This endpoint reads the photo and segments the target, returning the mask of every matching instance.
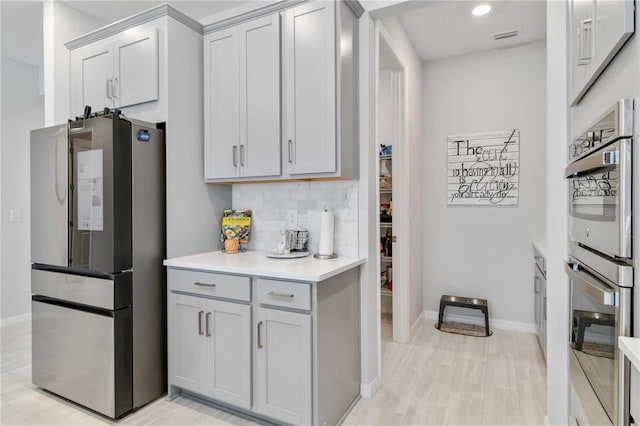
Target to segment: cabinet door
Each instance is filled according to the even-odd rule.
[[[138,31],[114,41],[113,86],[114,107],[125,107],[158,99],[158,50],[157,29],[145,31]]]
[[[202,362],[205,356],[204,324],[205,318],[205,301],[201,298],[171,293],[169,302],[171,313],[169,320],[169,348],[171,355],[170,365],[173,367],[170,379],[171,383],[184,389],[196,392],[201,392],[205,378],[206,365]]]
[[[241,44],[240,49],[240,136],[239,159],[242,177],[277,176],[281,173],[280,128],[280,32],[279,15],[276,14],[249,22],[239,27]]]
[[[571,76],[570,80],[571,102],[586,88],[586,84],[593,72],[592,66],[594,50],[594,23],[593,19],[594,7],[594,0],[572,0],[570,5],[571,17]]]
[[[594,57],[593,62],[594,70],[598,75],[618,51],[631,34],[634,32],[634,4],[633,0],[614,1],[606,0],[597,0],[595,3],[594,21],[597,26],[595,29],[594,46]]]
[[[258,307],[256,327],[256,373],[253,384],[257,386],[256,399],[256,412],[290,424],[311,424],[312,390],[311,319],[309,315],[294,313]]]
[[[82,115],[86,105],[91,106],[93,112],[113,106],[112,99],[113,58],[112,43],[96,43],[79,48],[70,52],[71,112],[71,116]]]
[[[247,409],[251,409],[251,362],[250,358],[251,348],[251,337],[250,306],[234,303],[230,303],[212,300],[207,300],[205,319],[206,362],[208,367],[205,384],[202,393],[209,397]]]
[[[224,179],[238,177],[239,113],[239,52],[238,29],[235,27],[210,34],[204,38],[204,105],[205,129],[204,161],[205,179]]]
[[[285,20],[285,82],[286,134],[283,149],[287,150],[285,157],[289,163],[289,175],[319,173],[331,173],[336,171],[337,142],[336,127],[336,115],[335,54],[336,50],[335,33],[335,3],[322,1],[308,3],[286,11]]]

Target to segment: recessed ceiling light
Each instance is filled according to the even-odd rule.
[[[481,16],[486,14],[490,12],[491,8],[491,6],[487,4],[477,5],[472,11],[473,16]]]

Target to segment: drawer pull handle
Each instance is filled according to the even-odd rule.
[[[195,283],[194,281],[194,285],[198,286],[209,287],[216,287],[216,284],[212,283],[205,283],[196,281]]]
[[[261,331],[263,322],[261,320],[257,325],[257,346],[259,349],[263,347],[262,342],[261,335]]]
[[[204,311],[200,310],[198,314],[198,334],[201,335],[203,334],[202,329],[202,316],[204,312]]]
[[[211,315],[211,312],[207,312],[206,315],[205,327],[206,333],[206,337],[212,336],[211,335],[209,327],[209,319]]]
[[[294,294],[289,294],[274,292],[272,291],[267,294],[270,296],[278,297],[293,298],[294,296]]]

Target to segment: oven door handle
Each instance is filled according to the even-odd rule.
[[[620,150],[610,150],[598,151],[587,156],[568,165],[565,170],[565,177],[568,178],[591,172],[591,171],[615,166],[620,163]]]
[[[578,286],[586,293],[592,297],[601,304],[605,305],[616,306],[616,294],[612,289],[604,284],[601,284],[597,278],[588,273],[573,269],[574,264],[566,262],[565,267],[567,274],[572,280],[574,284]]]

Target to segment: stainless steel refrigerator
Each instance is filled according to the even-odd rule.
[[[68,124],[31,131],[31,211],[32,381],[36,385],[111,418],[118,418],[160,396],[166,391],[166,281],[162,260],[165,254],[165,185],[164,132],[155,125],[128,120],[117,112],[105,111],[103,115],[72,121]]]

